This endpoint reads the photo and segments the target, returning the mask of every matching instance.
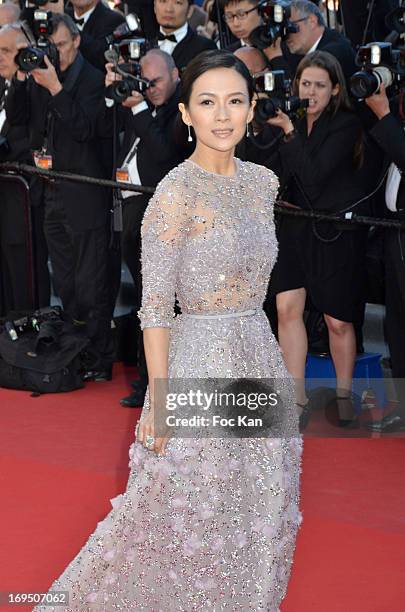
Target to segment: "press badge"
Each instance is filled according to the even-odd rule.
[[[118,182],[129,183],[130,181],[128,167],[122,167],[116,169],[116,181]]]
[[[41,151],[35,151],[33,155],[35,166],[42,169],[51,170],[52,168],[52,156],[46,154]]]

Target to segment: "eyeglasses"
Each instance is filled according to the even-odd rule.
[[[232,13],[228,12],[224,13],[224,18],[227,23],[231,23],[236,19],[239,21],[244,21],[247,17],[247,15],[253,11],[257,10],[257,6],[245,11],[241,10],[236,12],[237,13]]]
[[[303,17],[305,18],[301,18],[293,21],[291,20],[290,19],[290,24],[296,25],[297,24],[301,22],[307,21],[308,17]]]

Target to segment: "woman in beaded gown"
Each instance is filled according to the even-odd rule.
[[[140,313],[150,382],[135,441],[130,450],[130,474],[126,491],[112,501],[113,508],[66,570],[52,586],[51,591],[69,591],[69,605],[54,610],[103,612],[142,610],[150,612],[233,611],[278,611],[287,589],[299,520],[299,480],[301,449],[292,385],[262,306],[277,249],[273,220],[273,204],[279,184],[271,170],[233,158],[235,145],[243,136],[252,115],[252,84],[246,67],[228,51],[206,51],[190,63],[183,77],[183,121],[194,128],[197,144],[194,155],[164,177],[145,213],[142,231],[143,302]],[[278,378],[283,400],[282,413],[276,416],[282,431],[278,437],[156,437],[154,429],[155,407],[152,381],[163,378]],[[174,294],[181,304],[182,314],[173,319]],[[52,610],[49,605],[35,610]]]

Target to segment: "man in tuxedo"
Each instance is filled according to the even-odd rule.
[[[224,18],[227,25],[233,35],[237,40],[227,47],[229,50],[234,51],[242,47],[250,45],[249,40],[250,33],[262,23],[260,15],[257,8],[258,0],[222,0],[221,7],[224,13]]]
[[[179,130],[179,73],[172,57],[159,49],[151,49],[140,61],[142,78],[147,79],[151,84],[143,95],[135,91],[124,101],[119,109],[119,123],[123,133],[123,143],[117,159],[118,175],[131,183],[155,187],[172,168],[182,162],[190,152]],[[143,215],[151,196],[131,191],[123,191],[123,218],[122,253],[125,261],[132,275],[136,292],[135,305],[137,311],[141,305],[140,232]],[[143,352],[142,340],[140,342],[140,380],[133,384],[133,393],[121,401],[122,406],[133,407],[142,405],[147,385],[147,375]],[[106,86],[109,87],[116,79],[111,64],[107,64]],[[105,130],[105,125],[112,127],[111,110],[106,110],[107,117],[102,113],[100,118]],[[108,97],[105,103],[110,106]]]
[[[0,316],[12,310],[29,310],[37,306],[48,306],[50,298],[50,285],[47,264],[47,250],[42,226],[43,216],[43,207],[34,207],[38,202],[39,182],[37,178],[27,177],[30,187],[30,210],[25,210],[26,202],[23,188],[19,182],[0,177]],[[17,68],[14,59],[17,52],[17,44],[26,41],[19,24],[5,25],[0,30],[0,161],[18,161],[24,163],[32,163],[32,157],[29,146],[29,134],[26,126],[11,126],[6,118],[5,105],[9,87]],[[27,249],[29,242],[33,245],[28,254]]]
[[[35,162],[39,167],[105,178],[98,154],[99,144],[95,135],[96,117],[94,110],[99,104],[104,92],[104,75],[87,62],[79,51],[80,35],[75,24],[67,14],[53,15],[53,31],[51,39],[58,50],[60,69],[56,70],[46,56],[45,61],[46,67],[33,70],[30,77],[19,71],[13,80],[6,103],[6,113],[11,125],[24,125],[28,127]],[[105,190],[99,186],[51,179],[44,183],[45,216],[44,227],[52,266],[55,291],[61,299],[66,313],[78,324],[84,324],[90,341],[88,370],[84,376],[85,380],[109,380],[111,376],[112,353],[111,330],[111,308],[108,289],[108,234],[107,230],[108,200]]]
[[[372,430],[381,433],[386,433],[394,431],[405,430],[405,353],[404,349],[405,323],[405,230],[385,228],[384,247],[386,319],[385,324],[386,337],[390,352],[392,371],[398,402],[398,409],[393,413],[386,415],[381,421],[368,425]],[[383,85],[379,92],[366,99],[366,104],[373,112],[378,120],[374,127],[369,132],[385,155],[388,172],[385,188],[385,216],[390,219],[400,220],[405,223],[405,185],[403,177],[405,170],[405,136],[403,123],[398,118],[399,113],[392,111]],[[398,103],[403,104],[402,98]]]
[[[291,4],[291,22],[296,25],[298,31],[287,35],[285,48],[278,37],[274,45],[264,51],[269,61],[283,57],[288,64],[293,76],[299,63],[303,56],[316,50],[329,51],[340,63],[347,82],[357,69],[355,62],[355,53],[350,41],[337,31],[326,27],[323,15],[317,5],[309,0],[294,0]]]
[[[71,4],[73,9],[70,13],[74,20],[80,33],[80,51],[86,60],[100,70],[104,71],[105,63],[105,59],[104,54],[108,47],[106,37],[112,34],[115,29],[125,21],[124,17],[116,11],[110,9],[100,0],[71,0]]]
[[[187,20],[189,5],[191,0],[154,0],[154,6],[156,18],[159,25],[158,42],[159,48],[173,57],[175,63],[180,72],[185,68],[190,61],[202,51],[210,49],[216,49],[215,43],[209,39],[199,35],[188,25]]]

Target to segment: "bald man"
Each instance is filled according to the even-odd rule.
[[[252,76],[257,73],[261,72],[265,70],[267,66],[266,58],[261,51],[254,47],[246,46],[241,47],[234,52],[234,55],[240,59],[246,66],[250,72]]]
[[[4,26],[4,25],[13,23],[19,20],[20,14],[20,7],[12,2],[7,2],[0,5],[0,27]]]

